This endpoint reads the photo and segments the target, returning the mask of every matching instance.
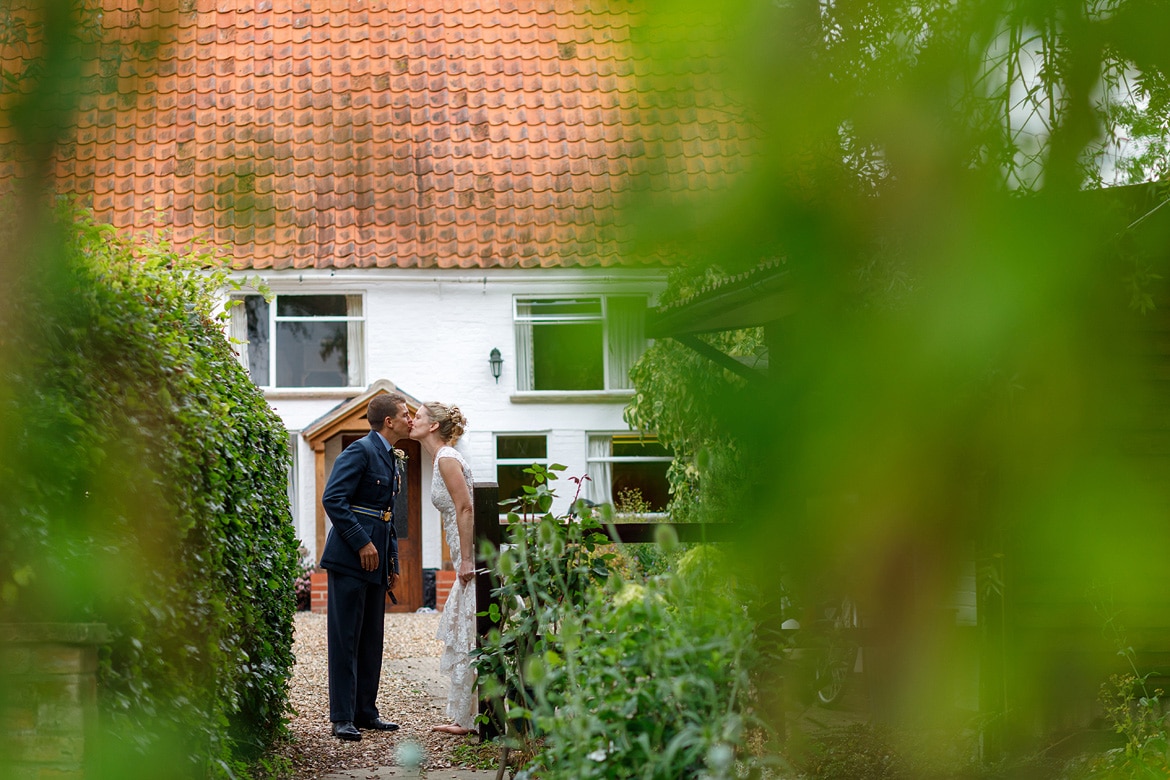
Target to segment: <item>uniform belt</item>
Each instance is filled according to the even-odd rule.
[[[378,518],[385,522],[389,522],[392,518],[390,509],[383,510],[379,510],[372,508],[360,506],[350,506],[353,512]]]

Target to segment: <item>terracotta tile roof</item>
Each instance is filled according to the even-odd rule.
[[[699,61],[688,76],[698,89],[684,93],[658,89],[656,69],[633,53],[631,4],[596,0],[178,0],[178,11],[163,12],[168,0],[102,0],[105,46],[70,134],[57,156],[58,189],[82,197],[101,219],[129,232],[166,226],[179,246],[205,241],[241,268],[380,267],[517,267],[615,264],[625,261],[628,245],[618,205],[637,183],[683,193],[718,186],[738,171],[750,136]],[[9,116],[0,109],[0,190],[15,174]],[[36,46],[8,45],[0,63],[9,71]],[[164,31],[155,38],[144,32],[156,24]]]

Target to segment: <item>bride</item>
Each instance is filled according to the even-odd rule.
[[[477,707],[475,692],[476,678],[469,654],[475,644],[475,573],[473,528],[472,473],[469,464],[454,447],[468,422],[457,407],[428,401],[418,408],[412,424],[410,438],[418,441],[434,459],[431,493],[431,501],[441,514],[452,560],[458,575],[445,604],[436,636],[446,644],[440,662],[440,671],[450,676],[446,713],[453,723],[433,727],[435,731],[463,736],[473,731]]]

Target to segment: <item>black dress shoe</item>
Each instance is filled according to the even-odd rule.
[[[371,721],[364,721],[356,722],[356,726],[362,729],[369,730],[384,731],[388,732],[398,730],[399,726],[394,723],[384,721],[379,718],[376,718]]]
[[[352,741],[361,741],[361,735],[359,731],[352,722],[334,722],[332,725],[332,735],[343,740]]]

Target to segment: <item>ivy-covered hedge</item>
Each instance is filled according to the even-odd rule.
[[[156,777],[163,766],[168,777],[230,776],[285,730],[298,553],[287,502],[287,432],[237,362],[214,310],[213,292],[226,281],[220,274],[200,272],[198,258],[181,258],[164,243],[125,241],[90,219],[63,211],[28,254],[24,286],[7,290],[0,315],[0,485],[0,621],[99,621],[109,625],[115,638],[104,657],[100,680],[101,730],[94,773],[106,777]]]

